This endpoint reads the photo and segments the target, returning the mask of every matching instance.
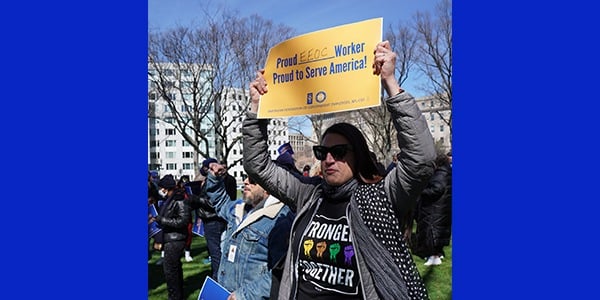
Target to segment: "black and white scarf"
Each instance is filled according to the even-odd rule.
[[[323,193],[326,198],[337,199],[350,198],[350,218],[352,222],[353,238],[371,275],[373,284],[380,299],[429,299],[427,291],[409,251],[401,235],[399,223],[391,204],[387,198],[383,186],[383,180],[375,184],[360,184],[354,179],[341,186],[333,187],[323,183]]]

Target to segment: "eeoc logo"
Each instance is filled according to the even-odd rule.
[[[313,103],[313,99],[318,103],[322,103],[326,100],[327,96],[325,91],[319,91],[313,97],[313,93],[307,93],[307,104],[309,104],[309,105]]]

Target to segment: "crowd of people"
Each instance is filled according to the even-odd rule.
[[[236,183],[224,164],[213,158],[206,158],[200,167],[200,179],[192,182],[183,178],[177,182],[170,174],[158,179],[158,173],[149,172],[148,203],[158,207],[158,216],[149,215],[149,224],[156,222],[163,231],[153,237],[152,249],[163,253],[163,268],[169,299],[183,299],[183,274],[181,258],[191,262],[187,255],[192,235],[190,225],[200,219],[204,226],[213,278],[230,292],[229,299],[429,299],[428,292],[412,257],[413,253],[424,258],[426,266],[440,265],[444,256],[443,248],[449,245],[451,228],[451,155],[437,154],[427,124],[412,95],[402,89],[395,78],[396,55],[385,41],[378,44],[374,52],[373,73],[378,76],[387,95],[385,103],[398,133],[397,141],[400,151],[387,169],[377,159],[358,128],[348,123],[338,123],[331,126],[323,133],[320,144],[313,147],[314,158],[318,161],[318,173],[311,174],[309,164],[300,170],[296,167],[293,150],[288,143],[280,147],[278,159],[272,160],[268,151],[267,120],[256,118],[261,95],[269,91],[262,69],[250,84],[250,108],[242,125],[243,141],[243,164],[246,174],[241,199],[237,199]],[[412,229],[416,222],[416,237],[411,237]]]

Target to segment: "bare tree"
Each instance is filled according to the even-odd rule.
[[[420,70],[427,78],[427,84],[423,89],[437,101],[441,104],[442,109],[437,111],[438,115],[448,126],[452,137],[452,109],[451,111],[452,103],[452,4],[450,0],[441,0],[436,7],[434,17],[427,13],[418,12],[415,16],[415,27],[419,40],[419,58],[418,65]],[[440,112],[445,110],[451,113],[447,116]]]
[[[358,125],[365,134],[369,146],[379,159],[385,164],[389,163],[393,154],[397,152],[396,145],[392,142],[395,140],[396,132],[392,122],[390,114],[382,100],[381,106],[357,111],[361,121]],[[416,46],[417,41],[416,36],[409,26],[400,23],[395,27],[391,24],[385,35],[385,39],[389,41],[392,48],[397,53],[396,67],[397,79],[401,87],[409,77],[410,72],[415,64]],[[381,98],[384,99],[383,88]]]
[[[226,161],[231,151],[240,143],[241,135],[232,135],[233,128],[244,115],[249,103],[245,90],[248,83],[254,76],[254,72],[264,65],[268,49],[276,43],[288,38],[293,34],[291,29],[283,25],[274,26],[271,21],[265,20],[258,16],[247,18],[239,18],[235,12],[224,11],[214,15],[205,10],[206,24],[196,29],[181,27],[163,32],[149,32],[148,57],[149,79],[152,92],[167,103],[168,109],[163,115],[157,115],[157,111],[151,104],[149,108],[150,118],[158,118],[172,125],[194,149],[196,153],[204,157],[214,157],[221,161]],[[199,158],[196,154],[194,160],[197,167]],[[215,153],[209,153],[213,148]]]

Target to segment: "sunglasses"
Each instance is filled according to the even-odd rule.
[[[242,178],[245,182],[246,179],[248,179],[249,184],[256,184],[256,182],[250,177],[246,174],[244,174],[243,173]]]
[[[320,146],[313,146],[313,151],[316,158],[321,161],[326,159],[328,153],[330,153],[335,160],[341,160],[344,158],[348,151],[352,151],[352,147],[347,144],[341,144],[330,147]]]

